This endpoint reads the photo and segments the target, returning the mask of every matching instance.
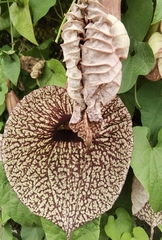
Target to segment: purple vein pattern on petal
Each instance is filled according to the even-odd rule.
[[[65,127],[72,115],[73,101],[68,95],[65,89],[58,88],[53,86],[48,86],[34,91],[24,97],[17,105],[14,109],[5,126],[2,144],[2,159],[6,174],[11,186],[19,198],[32,212],[48,219],[64,229],[68,236],[72,230],[89,221],[99,216],[106,211],[111,208],[118,196],[124,183],[129,168],[133,143],[132,123],[130,114],[118,96],[117,96],[107,105],[102,108],[102,112],[103,120],[105,124],[102,130],[94,140],[87,153],[85,153],[83,140],[68,128]]]

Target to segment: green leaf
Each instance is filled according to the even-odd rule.
[[[2,229],[0,231],[0,239],[3,240],[13,240],[12,230],[10,225],[8,222],[7,225],[6,223],[4,227],[2,227]],[[2,235],[1,233],[2,230]]]
[[[31,17],[29,9],[29,0],[21,0],[20,4],[18,6],[18,4],[14,2],[10,7],[10,17],[13,24],[13,25],[20,34],[27,39],[33,43],[37,45],[39,45],[38,44],[35,38],[34,33]],[[40,5],[39,8],[41,5],[40,3]]]
[[[1,210],[2,216],[1,217],[1,221],[2,225],[5,225],[10,218],[3,210]]]
[[[136,82],[139,75],[145,75],[149,73],[153,67],[154,63],[154,56],[152,50],[148,44],[143,42],[135,42],[132,47],[132,51],[130,54],[127,59],[122,62],[123,66],[122,67],[122,73],[123,73],[122,77],[122,81],[119,93],[123,93],[129,90],[133,87]]]
[[[127,0],[128,9],[126,13],[122,17],[122,21],[124,24],[128,32],[129,36],[134,37],[136,40],[141,41],[143,40],[150,26],[152,18],[153,12],[153,7],[152,0],[135,0],[137,1],[131,0]]]
[[[150,204],[154,211],[157,212],[162,210],[162,180],[161,176],[162,170],[162,163],[161,159],[162,153],[162,128],[159,132],[158,137],[158,141],[157,145],[153,148],[149,143],[150,131],[147,127],[134,127],[134,147],[132,155],[131,167],[132,167],[135,175],[149,194],[150,198],[149,199]]]
[[[48,50],[46,49],[50,47],[53,42],[54,44],[53,38],[49,38],[49,39],[40,44],[39,47],[40,50]]]
[[[5,108],[5,102],[1,105],[0,106],[0,115],[4,112]],[[2,123],[0,121],[0,131],[2,129],[1,126]]]
[[[45,41],[41,44],[38,46],[31,48],[25,52],[24,53],[25,56],[31,56],[35,58],[48,59],[49,59],[49,57],[51,49],[50,50],[51,45],[53,42],[53,38],[51,38]]]
[[[100,231],[100,218],[98,218],[85,224],[81,226],[72,232],[70,240],[83,240],[88,239],[93,240],[97,240],[99,239]]]
[[[122,236],[120,240],[132,240],[132,237],[130,233],[126,232],[122,235]]]
[[[45,66],[44,71],[42,75],[39,79],[40,86],[54,85],[56,86],[65,87],[66,79],[65,70],[63,66],[59,61],[55,59],[50,59],[52,60],[47,61]]]
[[[5,95],[8,91],[7,82],[5,82],[1,84],[0,89],[0,105],[2,108],[3,110],[3,105],[5,101]]]
[[[62,240],[66,240],[66,233],[59,227],[53,223],[47,220],[48,219],[41,218],[42,226],[44,230],[46,236],[46,240],[59,240],[57,239]]]
[[[44,236],[45,234],[41,226],[36,226],[32,227],[22,227],[21,229],[21,233],[20,233],[23,240],[41,240]]]
[[[18,79],[20,72],[20,61],[19,57],[15,54],[10,55],[5,53],[3,53],[3,55],[1,57],[1,62],[3,69],[3,71],[6,77],[15,85],[17,85]]]
[[[6,178],[2,163],[1,161],[0,164],[0,197],[0,205],[3,211],[11,218],[16,222],[22,225],[23,226],[31,226],[35,223],[39,222],[39,217],[36,216],[29,211],[27,207],[20,202],[16,195],[11,188]]]
[[[130,233],[124,233],[121,238],[121,240],[149,240],[148,236],[144,230],[144,229],[140,227],[136,227],[133,229],[133,233],[134,237],[131,237]]]
[[[160,225],[162,224],[158,225],[159,230],[162,232],[162,225]]]
[[[50,8],[55,5],[56,1],[57,0],[49,0],[41,1],[41,3],[40,5],[40,0],[29,0],[29,4],[32,10],[33,14],[34,26],[38,21],[38,20],[44,16],[48,12],[49,8]]]
[[[3,70],[1,63],[1,56],[0,58],[0,85],[1,85],[6,82],[7,82],[7,78],[4,73]]]
[[[128,91],[122,94],[119,94],[119,96],[121,99],[123,103],[124,103],[132,117],[133,117],[135,109],[135,100],[134,91],[135,91],[133,87],[132,89],[131,89]]]
[[[157,136],[159,131],[162,126],[161,115],[162,117],[162,84],[160,81],[156,82],[147,81],[149,82],[145,84],[139,89],[139,90],[137,94],[137,98],[140,106],[142,107],[138,110],[140,110],[141,116],[142,125],[143,125],[149,128],[151,132],[151,141],[153,145],[155,145],[157,141]]]
[[[2,45],[4,46],[0,49],[2,54],[3,52],[8,54],[12,53],[10,54],[15,53],[15,51],[11,49],[12,48],[8,45]]]
[[[134,239],[133,237],[132,240],[149,240],[148,236],[144,230],[143,228],[139,227],[135,227],[133,230]]]
[[[116,220],[115,217],[111,215],[110,217],[109,215],[108,221],[105,227],[105,231],[108,237],[109,237],[113,240],[120,240],[121,236],[124,232],[129,232],[131,231],[132,223],[130,216],[125,209],[122,208],[118,208],[115,212],[117,216]]]
[[[2,15],[0,15],[0,31],[2,31],[8,29],[10,26],[9,14],[7,10],[6,12],[2,13]]]
[[[5,54],[11,55],[15,53],[15,50],[11,49],[5,50],[2,49],[2,53],[7,53]],[[8,46],[7,44],[4,48],[4,49],[8,47]]]
[[[152,24],[154,24],[161,21],[162,19],[162,1],[160,0],[156,0],[156,5],[153,19]]]

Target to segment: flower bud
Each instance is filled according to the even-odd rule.
[[[9,115],[10,115],[12,111],[19,101],[19,100],[17,96],[12,89],[11,91],[9,91],[6,95],[6,104]]]
[[[146,78],[152,81],[157,81],[161,79],[162,77],[162,34],[158,32],[154,32],[148,41],[148,43],[150,46],[153,52],[155,59],[155,63],[153,68],[150,73],[146,75]]]
[[[148,41],[148,43],[152,49],[153,52],[156,59],[160,57],[162,57],[162,34],[159,32],[154,32]]]

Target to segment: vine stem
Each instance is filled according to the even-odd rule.
[[[60,19],[62,19],[62,17],[58,12],[55,6],[54,7],[55,12]]]
[[[62,7],[60,0],[58,1],[59,3],[59,5],[62,17],[64,17],[64,15]]]
[[[134,91],[135,101],[137,105],[138,108],[141,109],[141,107],[138,101],[137,96],[137,82],[134,87]]]
[[[18,3],[19,2],[15,0],[11,1],[13,0],[9,1],[0,1],[0,4],[5,3],[14,3],[14,2]]]
[[[9,3],[11,1],[7,1],[7,5],[9,14],[10,28],[11,42],[11,47],[13,51],[14,49],[14,44],[13,31],[13,26],[11,20],[9,6],[10,8]]]
[[[56,37],[55,42],[58,43],[61,33],[63,24],[66,22],[66,16],[64,16],[64,18],[62,22],[58,31],[58,33]],[[70,12],[72,5],[72,4],[76,2],[76,0],[73,0],[71,5],[70,8],[69,8],[67,13]]]

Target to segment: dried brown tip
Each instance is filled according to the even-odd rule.
[[[45,66],[45,60],[43,60],[38,58],[34,58],[30,56],[26,56],[22,55],[20,59],[21,65],[21,69],[22,69],[30,73],[30,74],[33,79],[37,79],[42,75],[44,66]]]
[[[155,81],[157,81],[161,79],[162,77],[159,71],[158,62],[160,60],[156,60],[156,63],[154,67],[150,72],[150,73],[145,76],[148,80]]]

